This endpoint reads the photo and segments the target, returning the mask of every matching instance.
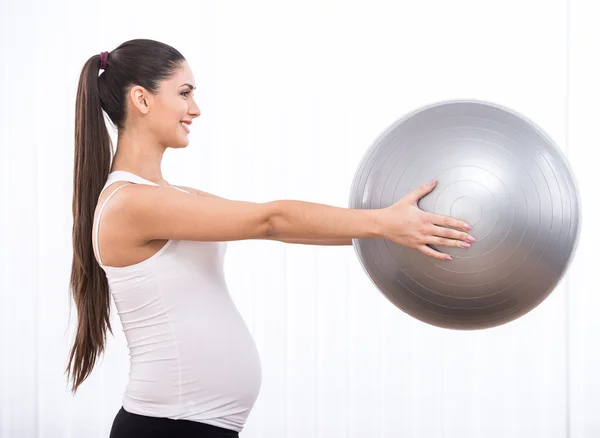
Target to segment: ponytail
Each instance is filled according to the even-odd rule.
[[[112,333],[110,322],[110,295],[106,275],[95,259],[92,243],[92,230],[96,203],[109,174],[111,162],[111,142],[104,119],[99,87],[100,56],[96,55],[89,59],[84,66],[80,76],[76,99],[73,198],[72,206],[73,220],[72,238],[73,242],[73,255],[70,282],[70,290],[77,309],[78,319],[75,339],[70,352],[68,365],[66,370],[68,378],[73,380],[72,392],[76,392],[81,383],[90,375],[97,358],[104,352],[107,330]]]

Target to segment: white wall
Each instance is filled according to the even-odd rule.
[[[218,1],[191,2],[2,0],[0,11],[0,179],[0,434],[2,438],[106,437],[121,400],[128,373],[127,350],[117,317],[104,359],[76,396],[69,395],[63,374],[76,312],[69,317],[68,283],[71,252],[71,186],[75,89],[82,65],[90,55],[112,49],[125,40],[142,36],[162,40],[180,49],[194,68],[203,117],[196,122],[188,150],[167,153],[163,171],[167,179],[233,198],[256,201],[289,198],[346,206],[351,179],[361,156],[381,130],[408,111],[435,101],[456,98],[491,100],[526,114],[548,132],[566,153],[577,177],[583,206],[583,229],[578,250],[568,274],[547,301],[527,316],[506,326],[479,332],[451,332],[424,325],[393,308],[369,282],[351,248],[293,246],[270,242],[230,243],[225,265],[231,292],[254,335],[263,359],[263,389],[242,438],[266,437],[559,438],[592,438],[600,436],[600,331],[597,274],[600,213],[598,190],[598,143],[600,52],[599,6],[595,0],[445,0],[344,2]]]

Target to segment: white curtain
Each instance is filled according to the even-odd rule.
[[[527,316],[502,327],[478,332],[453,332],[424,325],[396,309],[373,287],[350,247],[310,247],[260,241],[230,243],[225,263],[229,289],[253,334],[261,354],[265,380],[242,438],[398,438],[596,438],[600,436],[600,297],[598,287],[600,200],[598,193],[598,147],[600,52],[599,4],[594,0],[468,0],[374,1],[218,1],[173,2],[147,1],[2,0],[0,11],[0,160],[0,437],[5,438],[106,438],[128,378],[128,353],[116,312],[106,354],[76,396],[69,394],[63,373],[76,319],[67,291],[71,257],[71,209],[75,91],[80,71],[88,56],[113,49],[126,39],[146,37],[165,41],[182,51],[194,69],[202,115],[194,124],[189,149],[167,152],[163,173],[168,180],[235,199],[262,201],[289,198],[346,206],[351,179],[362,155],[379,133],[396,119],[419,106],[446,99],[471,98],[493,101],[521,112],[545,129],[566,153],[578,181],[583,209],[582,237],[568,274],[545,302]]]

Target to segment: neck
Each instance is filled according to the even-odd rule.
[[[126,171],[137,175],[147,180],[160,185],[164,185],[168,184],[163,178],[161,170],[161,162],[166,148],[157,143],[155,139],[145,138],[142,133],[137,132],[133,135],[124,134],[119,136],[116,151],[113,159],[111,171]]]

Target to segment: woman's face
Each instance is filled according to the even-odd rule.
[[[166,147],[180,148],[185,147],[189,144],[189,138],[190,126],[193,119],[200,116],[201,112],[194,98],[193,92],[195,85],[193,74],[187,62],[182,62],[181,67],[169,78],[161,82],[160,87],[156,94],[151,95],[148,100],[148,110],[144,118],[144,122],[148,130],[153,133],[159,143]]]

